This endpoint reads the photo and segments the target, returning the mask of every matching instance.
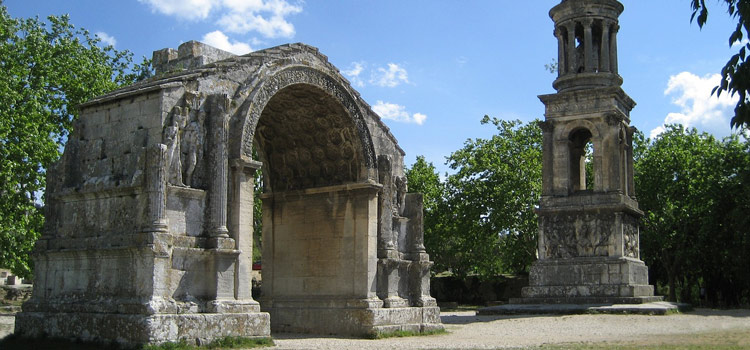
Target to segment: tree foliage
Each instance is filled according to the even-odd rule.
[[[735,114],[730,123],[733,128],[750,127],[750,62],[746,61],[750,53],[750,43],[744,43],[743,39],[750,35],[750,0],[722,0],[718,2],[726,3],[728,14],[738,22],[736,27],[729,37],[728,43],[731,48],[736,44],[740,45],[739,52],[731,57],[721,71],[721,83],[714,90],[714,94],[720,95],[723,91],[732,95],[738,95],[739,99],[735,109]],[[705,0],[690,0],[693,11],[691,19],[696,21],[701,29],[707,21],[709,11]]]
[[[0,2],[0,112],[0,266],[8,267],[17,275],[28,276],[31,272],[29,253],[42,227],[41,197],[45,187],[45,168],[58,159],[64,142],[78,113],[76,106],[91,98],[148,75],[150,69],[144,65],[137,65],[131,69],[132,54],[127,51],[118,51],[111,46],[101,47],[99,39],[83,29],[74,28],[67,16],[49,16],[45,22],[37,18],[19,19],[10,17],[5,7]]]
[[[741,142],[737,134],[720,141],[708,134],[676,125],[672,125],[653,141],[646,140],[641,133],[636,140],[636,189],[639,203],[645,214],[641,239],[642,256],[650,268],[652,280],[668,288],[668,299],[697,303],[702,287],[708,303],[712,305],[736,305],[750,301],[750,275],[747,270],[750,265],[750,220],[747,215],[750,205],[746,200],[750,194],[750,142]]]
[[[488,139],[468,139],[462,148],[452,153],[447,159],[447,163],[454,172],[441,183],[432,165],[420,158],[407,172],[410,190],[426,192],[425,219],[425,242],[436,263],[435,271],[449,270],[460,277],[475,273],[481,276],[492,276],[502,273],[524,273],[535,258],[537,219],[534,209],[538,202],[541,188],[541,131],[535,122],[523,125],[520,121],[504,121],[484,116],[482,124],[493,124],[497,129],[497,134]]]

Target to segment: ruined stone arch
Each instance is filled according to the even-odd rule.
[[[51,179],[46,198],[48,231],[39,241],[34,295],[16,321],[18,335],[33,336],[41,334],[137,344],[184,340],[202,342],[226,336],[268,336],[272,330],[355,335],[368,335],[400,329],[422,331],[442,328],[436,303],[429,293],[430,261],[423,244],[421,194],[406,194],[402,150],[389,130],[326,57],[307,44],[288,44],[239,56],[191,40],[178,48],[154,51],[155,78],[111,92],[82,104],[80,119],[67,144],[61,162],[48,172]],[[253,233],[254,173],[264,166],[275,183],[263,194],[263,291],[267,297],[261,304],[252,297],[252,259]],[[263,136],[266,165],[252,159],[252,144]],[[260,135],[264,128],[275,135]]]

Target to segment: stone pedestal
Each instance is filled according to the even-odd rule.
[[[536,262],[530,272],[530,286],[522,288],[522,298],[512,299],[510,303],[543,304],[565,304],[569,303],[590,304],[634,304],[661,301],[663,298],[653,296],[653,286],[648,285],[648,269],[642,261],[630,258],[610,258],[582,257],[566,259],[549,259]]]

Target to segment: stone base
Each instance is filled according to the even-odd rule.
[[[663,301],[663,296],[641,296],[639,297],[550,297],[528,298],[509,298],[509,304],[533,304],[558,305],[567,304],[590,305],[608,305],[621,304],[630,305],[643,304]]]
[[[227,336],[250,337],[270,337],[270,323],[269,314],[261,312],[236,314],[203,313],[195,314],[167,314],[147,315],[92,313],[59,313],[37,312],[21,312],[16,315],[15,326],[15,335],[36,338],[40,337],[63,338],[94,342],[108,343],[115,342],[127,346],[135,346],[143,344],[158,344],[166,342],[176,342],[182,340],[194,344],[202,344]]]
[[[271,328],[273,332],[309,333],[316,334],[344,335],[360,337],[371,337],[378,334],[402,331],[424,332],[443,329],[440,319],[440,310],[437,306],[388,308],[376,307],[351,307],[341,306],[323,307],[291,305],[275,302],[273,307],[263,310],[271,313]]]
[[[664,302],[659,301],[640,304],[619,304],[609,305],[587,304],[511,304],[488,307],[477,310],[477,315],[505,315],[528,314],[576,314],[597,313],[620,314],[634,314],[665,315],[669,313],[683,311],[691,307],[687,304]]]
[[[524,303],[581,304],[592,303],[613,304],[624,303],[631,304],[644,303],[662,300],[654,295],[654,287],[648,284],[648,269],[642,261],[635,259],[627,258],[584,257],[586,258],[556,259],[549,259],[539,260],[531,266],[529,281],[530,285],[522,289],[522,299],[514,299],[512,303]]]

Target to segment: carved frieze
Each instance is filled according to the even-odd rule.
[[[610,214],[582,214],[576,215],[557,214],[541,216],[540,223],[543,227],[545,258],[568,258],[581,257],[608,256],[614,227],[614,216]]]

